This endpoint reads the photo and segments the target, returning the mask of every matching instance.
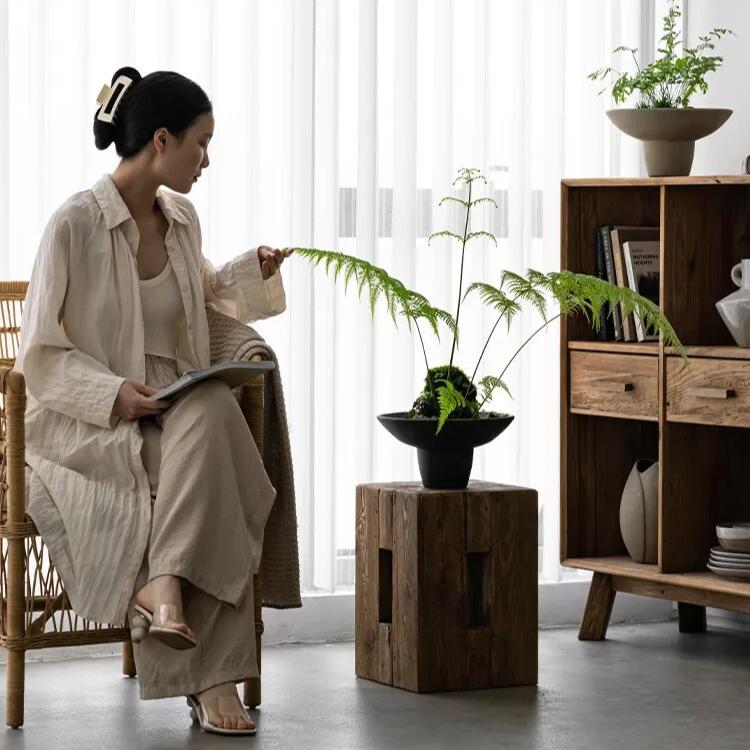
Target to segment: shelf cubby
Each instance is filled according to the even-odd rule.
[[[614,595],[618,590],[679,601],[681,625],[688,629],[705,621],[705,605],[750,612],[750,583],[722,579],[705,568],[711,546],[716,545],[715,524],[723,520],[750,520],[750,479],[744,471],[750,448],[750,350],[736,348],[714,305],[735,288],[730,278],[731,266],[750,256],[750,176],[585,180],[562,181],[561,268],[595,275],[595,228],[605,225],[660,226],[660,304],[696,365],[689,376],[683,375],[675,352],[658,342],[631,343],[600,341],[583,316],[561,322],[561,564],[595,572],[581,630],[581,638],[604,638]],[[658,564],[641,566],[628,558],[619,529],[619,501],[632,464],[640,458],[659,459],[659,515]]]

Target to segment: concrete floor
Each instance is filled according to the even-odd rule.
[[[703,635],[680,635],[676,622],[611,627],[605,643],[578,642],[574,629],[540,631],[538,687],[418,695],[353,677],[354,648],[352,643],[272,647],[264,649],[264,704],[253,716],[259,728],[257,737],[222,738],[191,727],[184,698],[139,701],[136,682],[121,676],[119,659],[110,657],[27,665],[26,722],[23,730],[0,729],[0,746],[3,750],[124,749],[246,746],[266,749],[359,748],[523,748],[613,750],[682,748],[724,750],[749,746],[750,725],[750,634],[714,629]],[[1,668],[0,707],[4,698],[4,673]]]

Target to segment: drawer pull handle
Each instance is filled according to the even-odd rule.
[[[723,400],[735,397],[736,393],[733,389],[714,387],[697,387],[688,389],[688,394],[698,398]]]
[[[610,392],[628,392],[634,390],[634,385],[631,381],[620,379],[621,380],[613,379],[600,379],[593,382],[595,386],[598,390]]]

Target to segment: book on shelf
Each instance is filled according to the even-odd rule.
[[[194,370],[186,372],[176,381],[150,397],[156,400],[171,398],[181,394],[198,384],[208,379],[220,379],[232,388],[236,388],[249,382],[258,375],[274,369],[276,364],[272,361],[266,360],[262,361],[237,361],[223,362],[201,370]]]
[[[659,250],[660,244],[658,240],[631,240],[623,243],[623,251],[629,285],[632,290],[649,299],[659,306],[659,283],[660,279]],[[639,316],[634,316],[637,339],[639,341],[658,340],[658,335],[652,330],[647,330]]]
[[[599,232],[602,238],[606,275],[606,280],[611,284],[616,285],[617,283],[612,246],[611,234],[609,225],[599,227]],[[613,326],[613,340],[622,342],[623,338],[621,313],[619,305],[609,309],[608,316],[611,317]]]
[[[623,243],[633,240],[659,240],[659,227],[645,226],[613,226],[611,232],[611,239],[617,284],[622,287],[629,287],[623,251]],[[627,342],[638,341],[633,313],[626,315],[622,306],[621,308],[621,317],[623,329],[623,340]]]
[[[602,234],[597,227],[595,231],[596,263],[596,273],[597,277],[605,281],[607,281]],[[604,305],[600,311],[600,325],[598,333],[598,339],[604,341],[611,340],[613,336],[612,323],[607,314],[607,307]]]

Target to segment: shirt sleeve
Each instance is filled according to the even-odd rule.
[[[63,315],[68,285],[70,254],[73,243],[82,241],[80,234],[59,208],[49,220],[42,237],[32,271],[22,316],[19,347],[15,368],[24,375],[28,391],[41,406],[101,427],[114,429],[119,419],[112,411],[117,394],[125,378],[117,375],[96,359],[75,347],[64,331]]]
[[[268,279],[263,278],[256,248],[245,252],[217,267],[202,254],[202,237],[199,220],[195,209],[190,206],[197,235],[202,271],[204,295],[206,306],[236,319],[245,324],[279,314],[286,309],[285,291],[280,268]]]

